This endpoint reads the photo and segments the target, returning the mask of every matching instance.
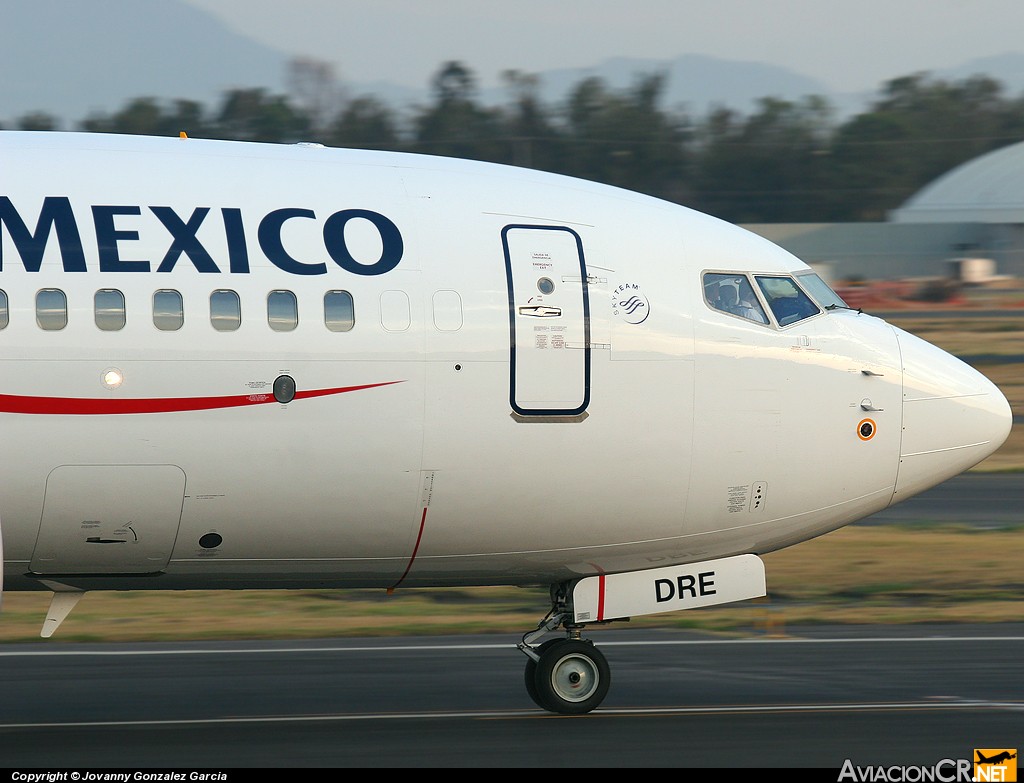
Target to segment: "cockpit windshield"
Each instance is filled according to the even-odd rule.
[[[792,277],[774,276],[756,276],[756,280],[774,315],[780,326],[785,326],[818,314],[820,310],[795,282]]]
[[[820,277],[812,272],[791,276],[784,274],[763,275],[740,272],[708,272],[702,274],[705,302],[713,309],[770,327],[772,323],[767,314],[769,310],[778,326],[785,327],[837,307],[846,308],[845,303]]]
[[[797,275],[797,279],[823,309],[830,309],[835,307],[844,308],[849,306],[831,288],[828,284],[815,273],[811,272]]]

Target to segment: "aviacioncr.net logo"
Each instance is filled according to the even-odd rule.
[[[1011,783],[1017,780],[1017,749],[995,748],[997,749],[986,748],[976,749],[974,751],[974,773],[973,780],[981,782]]]
[[[971,776],[973,765],[969,759],[943,759],[931,766],[917,766],[901,765],[855,766],[850,759],[845,759],[838,778],[838,782],[849,781],[856,783],[968,783],[973,780]]]

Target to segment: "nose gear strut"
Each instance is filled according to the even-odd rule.
[[[528,657],[524,674],[526,689],[532,700],[542,709],[559,714],[585,714],[599,706],[607,694],[611,683],[610,669],[604,656],[591,641],[582,638],[583,624],[573,622],[570,583],[560,583],[551,587],[552,608],[534,631],[526,633],[517,647]],[[548,640],[535,646],[542,636],[563,626],[567,638]]]

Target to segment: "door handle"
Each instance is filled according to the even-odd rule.
[[[532,306],[523,306],[518,308],[519,315],[533,317],[560,317],[562,313],[561,308],[541,305],[536,305]]]

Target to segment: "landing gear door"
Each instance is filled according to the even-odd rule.
[[[511,225],[502,230],[508,290],[510,329],[510,403],[515,413],[524,416],[574,416],[584,413],[589,403],[590,365],[589,305],[586,268],[581,238],[567,227]]]

